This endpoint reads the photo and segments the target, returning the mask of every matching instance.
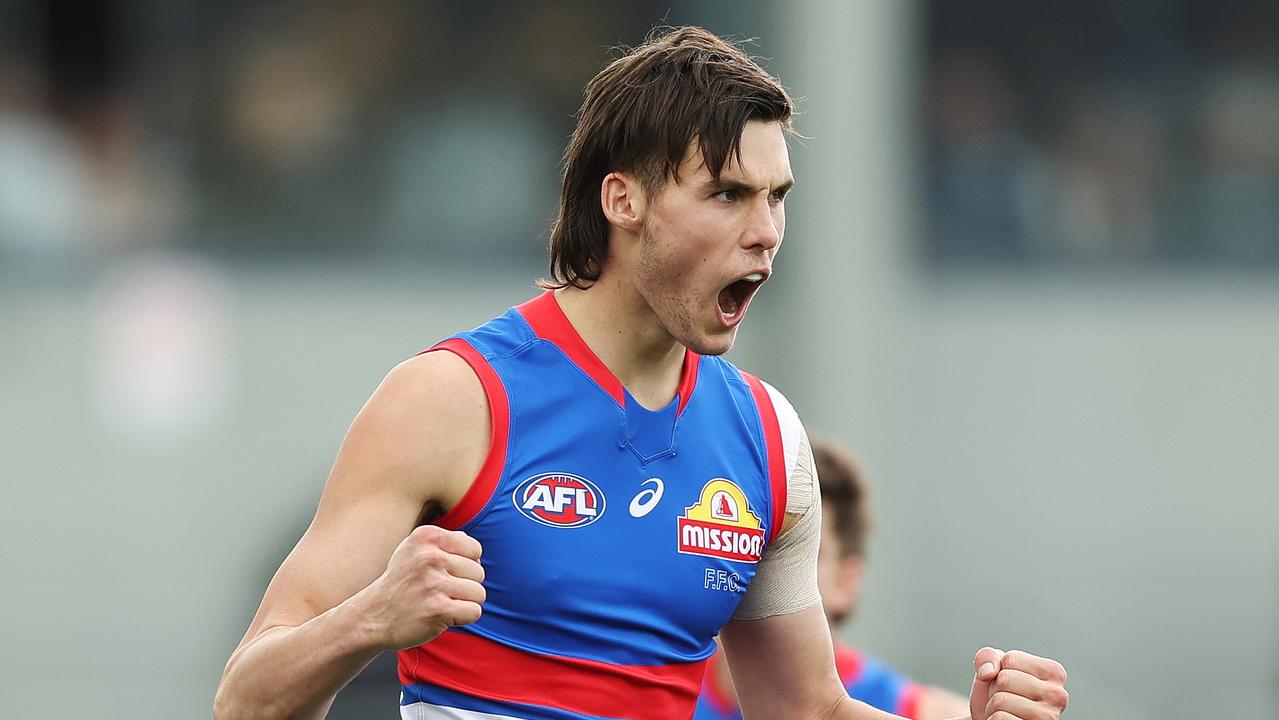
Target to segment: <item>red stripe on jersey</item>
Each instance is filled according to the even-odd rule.
[[[459,502],[443,515],[434,521],[436,525],[449,529],[458,529],[476,516],[493,495],[505,465],[509,430],[509,405],[504,386],[498,375],[484,358],[465,339],[453,338],[442,342],[425,352],[440,350],[452,352],[467,362],[480,380],[488,400],[491,431],[489,450],[477,475]]]
[[[784,521],[787,493],[787,481],[783,446],[779,422],[770,397],[761,380],[757,377],[742,371],[743,377],[749,386],[758,407],[766,443],[767,461],[771,491],[772,512],[768,539],[769,543],[775,538]]]
[[[587,344],[570,322],[557,301],[553,291],[546,292],[520,305],[515,308],[538,337],[553,343],[563,351],[568,358],[584,372],[620,406],[626,406],[624,387],[621,382]],[[677,414],[681,413],[691,397],[696,383],[700,356],[686,348],[681,377],[677,392],[679,399]]]
[[[678,388],[679,404],[677,410],[677,416],[682,413],[694,390],[700,365],[700,355],[686,348],[681,382]]]
[[[657,666],[617,665],[596,661],[522,651],[466,632],[447,631],[426,644],[401,651],[401,681],[406,684],[425,682],[486,699],[554,708],[587,715],[651,720],[690,717],[695,707],[706,661]]]
[[[621,406],[625,407],[625,398],[622,384],[590,348],[571,324],[560,307],[553,291],[547,291],[515,308],[539,338],[550,341],[560,348],[576,365],[590,377]]]

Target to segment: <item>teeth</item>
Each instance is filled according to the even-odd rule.
[[[757,272],[744,277],[743,280],[749,281],[754,283],[761,282],[764,278],[763,274]]]

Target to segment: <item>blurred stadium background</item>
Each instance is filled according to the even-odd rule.
[[[206,717],[216,683],[274,568],[304,528],[346,425],[389,366],[453,331],[476,324],[533,294],[558,184],[557,162],[584,84],[618,44],[636,44],[654,23],[696,24],[747,38],[802,101],[786,250],[732,357],[786,391],[814,432],[855,446],[871,473],[880,523],[854,642],[930,682],[966,690],[971,653],[985,642],[1060,657],[1071,671],[1072,718],[1121,720],[1279,717],[1279,32],[1279,5],[1267,0],[1029,3],[1010,0],[816,0],[806,3],[336,0],[264,3],[198,0],[8,0],[0,4],[0,478],[0,716]],[[385,667],[344,696],[334,717],[396,717]]]

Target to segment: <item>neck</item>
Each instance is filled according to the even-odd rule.
[[[590,348],[640,404],[651,409],[663,407],[674,398],[679,384],[685,348],[667,332],[643,298],[629,284],[609,279],[607,274],[585,291],[570,287],[556,291],[557,301],[574,328]]]

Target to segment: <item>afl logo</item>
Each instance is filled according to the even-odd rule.
[[[592,482],[582,477],[566,473],[545,473],[527,479],[518,485],[512,496],[515,507],[525,516],[541,524],[553,527],[572,528],[588,525],[597,520],[605,512],[605,499],[601,490]]]

